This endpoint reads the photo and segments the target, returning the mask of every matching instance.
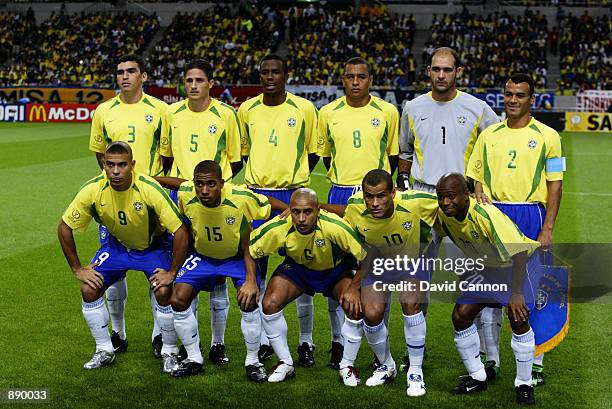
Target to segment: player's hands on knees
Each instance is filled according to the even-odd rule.
[[[351,286],[349,286],[345,292],[341,296],[339,301],[343,309],[349,317],[354,318],[360,316],[362,312],[361,299],[361,295],[358,289]]]
[[[529,310],[526,304],[524,296],[522,293],[512,293],[508,303],[508,309],[510,314],[510,319],[516,322],[524,322],[528,321],[529,315]]]
[[[151,288],[154,292],[159,288],[166,286],[170,286],[173,282],[175,278],[173,274],[161,268],[156,268],[153,275],[148,279],[151,284]]]
[[[78,280],[96,290],[103,288],[104,284],[104,279],[102,275],[94,269],[98,264],[98,262],[94,262],[84,267],[79,268],[75,273],[76,277]]]
[[[489,197],[483,192],[477,192],[473,195],[479,204],[490,204],[492,203]]]
[[[251,309],[256,304],[259,297],[259,288],[255,282],[246,281],[237,291],[237,299],[239,306],[242,311],[247,311]]]
[[[280,219],[286,219],[290,216],[291,212],[290,208],[287,208],[284,210],[278,215]]]

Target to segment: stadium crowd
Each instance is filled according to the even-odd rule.
[[[612,56],[611,21],[608,15],[594,18],[586,12],[580,16],[568,15],[563,24],[560,40],[560,74],[559,87],[561,91],[569,89],[612,89]]]
[[[458,50],[463,61],[471,61],[459,80],[462,87],[479,87],[484,88],[501,87],[511,72],[532,72],[537,87],[543,88],[547,86],[547,47],[548,34],[546,17],[538,12],[526,12],[524,16],[513,16],[506,12],[483,15],[471,14],[464,8],[463,12],[452,14],[434,15],[431,28],[431,38],[423,53],[423,62],[426,60],[435,47],[446,45]],[[422,72],[420,78],[426,77],[426,73]],[[531,43],[531,47],[524,46]]]
[[[62,11],[58,13],[53,12],[49,18],[37,26],[33,17],[22,14],[5,14],[0,18],[3,22],[1,30],[8,30],[12,32],[0,48],[2,54],[11,58],[8,63],[2,70],[0,76],[0,85],[85,85],[112,86],[114,78],[108,74],[114,70],[114,62],[119,54],[127,51],[139,53],[160,27],[156,14],[132,13],[111,14],[107,12],[69,15]],[[16,22],[16,26],[4,24],[6,20]],[[13,48],[8,51],[11,44]]]
[[[378,86],[411,86],[416,76],[416,65],[411,52],[415,30],[415,19],[413,15],[388,14],[382,7],[363,6],[355,13],[354,9],[333,10],[311,5],[295,18],[296,32],[295,40],[291,40],[288,47],[290,58],[288,77],[288,83],[322,85],[336,85],[340,83],[340,63],[355,55],[369,56],[369,62],[373,65],[376,82]],[[317,69],[313,69],[312,61],[317,61]]]
[[[162,40],[157,44],[148,62],[153,68],[152,74],[159,84],[176,84],[180,79],[185,61],[192,58],[205,58],[213,63],[216,76],[216,80],[226,84],[257,83],[259,79],[256,67],[259,60],[267,53],[275,52],[284,35],[284,28],[281,13],[269,7],[258,10],[251,8],[240,9],[236,15],[232,14],[228,6],[215,5],[213,9],[204,12],[187,14],[179,12],[167,29]]]

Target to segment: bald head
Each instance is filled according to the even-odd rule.
[[[469,192],[465,178],[460,173],[447,173],[440,178],[436,187],[436,192],[438,199],[438,203],[440,208],[446,216],[455,218],[459,220],[464,220],[469,210]]]
[[[317,193],[313,190],[309,188],[298,188],[292,195],[290,201],[290,206],[294,206],[294,203],[299,202],[303,204],[309,204],[313,206],[318,208],[319,205]]]
[[[292,221],[297,231],[302,234],[311,234],[316,228],[319,212],[319,204],[317,195],[314,190],[307,188],[299,188],[292,194],[290,202],[290,208]]]

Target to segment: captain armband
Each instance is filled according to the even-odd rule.
[[[566,158],[564,157],[553,157],[555,158],[550,158],[546,159],[546,168],[545,168],[547,173],[559,172],[563,172],[566,171]]]

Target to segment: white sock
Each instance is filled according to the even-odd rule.
[[[199,292],[198,292],[193,299],[191,303],[190,307],[195,317],[196,321],[198,320],[199,299]]]
[[[114,350],[108,329],[109,321],[109,314],[104,303],[104,300],[102,297],[90,303],[83,301],[82,304],[82,309],[83,315],[89,327],[96,344],[96,351],[103,350],[109,352],[114,352]]]
[[[345,317],[341,332],[344,340],[344,351],[342,359],[340,363],[340,369],[345,368],[349,366],[353,366],[358,353],[363,335],[363,320],[361,319],[356,321]]]
[[[479,353],[480,345],[479,339],[475,325],[473,324],[464,331],[454,331],[454,340],[459,354],[470,376],[475,380],[484,381],[486,380],[486,374],[483,363],[481,362]]]
[[[299,341],[300,346],[304,342],[313,345],[313,317],[314,311],[313,296],[304,293],[296,299],[297,311],[297,315],[299,322],[299,328],[300,332]]]
[[[513,332],[511,342],[511,347],[515,355],[516,367],[515,387],[522,385],[532,385],[532,369],[534,360],[535,346],[535,337],[532,329],[530,328],[528,332],[518,335]]]
[[[264,313],[261,314],[263,318],[263,327],[267,335],[269,342],[278,358],[286,364],[293,365],[293,361],[289,349],[287,342],[287,324],[282,310],[274,314],[268,315]]]
[[[415,374],[423,376],[422,367],[426,337],[426,320],[422,311],[413,315],[403,315],[404,319],[404,332],[407,350],[410,360],[409,374]]]
[[[125,277],[119,280],[118,280],[109,286],[106,291],[106,296],[108,307],[108,311],[112,325],[112,329],[118,333],[121,339],[126,339],[124,312],[128,294],[127,291],[127,286]]]
[[[499,343],[500,334],[503,321],[503,308],[493,308],[487,307],[482,310],[481,319],[482,331],[484,338],[486,354],[486,359],[495,361],[497,367],[500,367]]]
[[[174,325],[174,319],[171,305],[165,306],[161,306],[157,305],[157,321],[159,322],[162,332],[162,340],[163,344],[161,352],[163,354],[178,354],[177,337]]]
[[[342,333],[344,317],[344,313],[340,305],[335,299],[329,297],[327,298],[328,306],[328,311],[330,322],[331,331],[332,337],[332,342],[343,343]]]
[[[383,320],[387,329],[389,328],[390,313],[391,307],[391,297],[388,297],[387,299],[383,317]]]
[[[377,326],[369,326],[364,321],[363,328],[364,332],[370,346],[374,352],[379,362],[390,368],[395,368],[395,363],[389,352],[389,345],[388,330],[383,320]]]
[[[534,365],[537,365],[543,368],[543,363],[544,355],[543,353],[534,357]]]
[[[224,344],[224,338],[227,322],[227,318],[229,311],[230,301],[229,303],[228,291],[226,283],[220,285],[216,285],[210,295],[210,302],[209,302],[211,317],[211,345],[218,343]]]
[[[187,352],[189,359],[199,363],[203,363],[203,358],[199,349],[199,345],[200,341],[199,338],[197,320],[196,320],[192,310],[189,308],[183,311],[178,311],[172,310],[174,319],[174,324],[176,332]]]
[[[263,312],[262,301],[264,297],[266,288],[266,281],[262,279],[259,286],[260,292],[259,302],[258,303],[260,312],[261,320],[261,329],[262,327],[261,334],[260,345],[264,345],[269,346],[270,344],[266,333],[263,329]]]
[[[258,352],[260,345],[261,331],[262,333],[261,324],[260,310],[257,309],[251,312],[247,312],[241,311],[241,328],[245,343],[247,352],[245,360],[245,366],[256,364],[259,362],[258,357]]]
[[[485,310],[489,307],[484,307],[476,316],[473,322],[477,329],[478,334],[480,343],[480,354],[481,358],[487,356],[487,354],[485,338],[482,326],[481,316],[482,316],[484,310]]]
[[[162,329],[161,331],[161,326],[157,319],[157,317],[156,308],[159,306],[155,297],[153,290],[149,289],[150,302],[151,306],[151,310],[153,318],[153,330],[151,336],[152,341],[156,336],[161,335]],[[126,289],[127,291],[127,286]]]

